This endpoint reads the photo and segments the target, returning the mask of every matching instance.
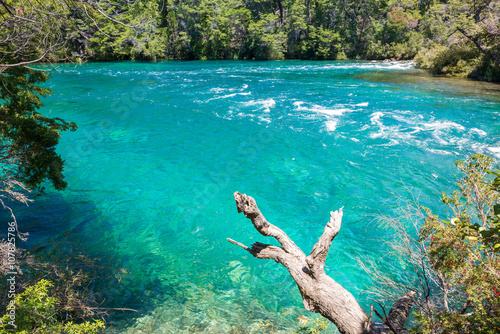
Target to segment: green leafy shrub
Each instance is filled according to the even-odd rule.
[[[415,60],[418,67],[429,69],[434,74],[444,75],[465,76],[469,75],[476,66],[479,55],[479,50],[472,45],[472,43],[460,43],[448,47],[441,45],[437,45],[430,49],[423,49],[416,55]]]
[[[500,46],[495,47],[497,48],[488,51],[483,54],[479,59],[478,64],[468,76],[471,78],[473,78],[493,82],[500,82]]]
[[[441,220],[427,209],[425,221],[420,231],[420,241],[425,244],[430,263],[437,275],[440,288],[444,291],[443,298],[444,302],[440,308],[417,309],[415,333],[499,333],[500,327],[500,171],[491,169],[493,161],[490,157],[475,155],[465,161],[457,161],[457,168],[465,174],[457,183],[460,189],[450,196],[443,194],[442,201],[453,209],[453,217],[449,220]]]
[[[381,40],[377,40],[373,41],[368,45],[366,58],[370,59],[378,59],[376,60],[390,59],[405,60],[412,59],[416,56],[420,49],[423,42],[423,38],[421,34],[417,32],[411,32],[407,33],[407,39],[404,41],[398,43],[394,42],[383,44]]]
[[[418,52],[414,59],[417,66],[421,68],[427,69],[431,69],[433,66],[435,60],[438,56],[440,54],[446,50],[447,48],[443,45],[438,44],[436,45],[431,46],[433,47],[423,49]]]
[[[392,237],[385,240],[389,254],[399,261],[403,271],[387,271],[387,262],[362,258],[358,261],[377,283],[370,289],[372,295],[380,300],[379,306],[383,307],[387,301],[395,301],[403,293],[411,291],[416,293],[413,308],[414,312],[409,324],[410,332],[423,334],[474,333],[500,333],[500,170],[493,169],[493,158],[477,154],[464,161],[456,161],[457,169],[463,173],[462,178],[457,181],[458,189],[450,195],[442,194],[442,202],[451,209],[449,218],[443,219],[432,213],[429,209],[419,206],[417,197],[410,200],[403,198],[396,199],[400,207],[400,216],[382,216],[382,222],[387,227],[393,229]]]
[[[16,333],[23,334],[35,333],[46,334],[94,334],[101,333],[105,326],[101,320],[86,321],[82,323],[77,324],[71,321],[66,322],[57,318],[58,313],[57,308],[59,300],[57,298],[50,296],[49,289],[54,285],[49,281],[41,279],[38,283],[29,287],[23,292],[15,296],[15,320],[12,319],[12,314],[7,311],[5,315],[1,318],[0,330],[0,334],[9,334],[14,328]],[[12,324],[16,325],[13,328]]]

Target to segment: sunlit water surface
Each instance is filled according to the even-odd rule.
[[[500,158],[500,86],[458,79],[434,78],[404,63],[318,62],[284,61],[280,62],[224,62],[100,63],[61,67],[48,84],[56,92],[46,100],[42,113],[78,123],[79,130],[63,135],[58,151],[66,161],[65,173],[69,186],[63,193],[51,189],[28,208],[19,208],[19,222],[31,235],[33,245],[63,234],[96,257],[112,259],[112,265],[126,273],[118,284],[106,286],[106,306],[138,309],[138,313],[114,313],[110,323],[112,333],[259,333],[269,331],[291,332],[302,314],[310,315],[302,307],[300,294],[285,269],[272,261],[257,260],[225,239],[229,237],[249,245],[255,241],[272,242],[255,231],[250,222],[237,212],[232,195],[236,190],[254,196],[267,219],[282,228],[307,253],[321,233],[331,211],[344,206],[343,226],[330,251],[325,270],[369,309],[366,293],[372,283],[355,259],[359,257],[382,258],[385,254],[384,239],[391,233],[372,221],[377,214],[397,214],[397,204],[390,200],[396,195],[410,198],[407,188],[418,194],[421,203],[441,213],[438,199],[442,190],[451,190],[457,173],[453,162],[475,153],[486,153]],[[404,275],[401,264],[384,257],[387,270]]]

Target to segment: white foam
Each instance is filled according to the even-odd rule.
[[[422,122],[423,117],[422,115],[418,115],[414,116],[410,115],[410,117],[407,117],[403,115],[409,113],[409,111],[397,111],[402,114],[398,114],[394,115],[391,117],[398,121],[403,123],[414,124],[421,124]],[[419,131],[422,129],[418,128]]]
[[[384,116],[385,115],[381,112],[376,112],[372,114],[371,113],[371,118],[370,120],[372,124],[381,124],[380,119],[380,118]]]
[[[372,133],[370,133],[369,137],[373,139],[382,137],[384,134],[381,130],[380,132]]]
[[[261,116],[258,117],[261,122],[271,123],[271,119],[267,117]]]
[[[248,72],[260,73],[269,73],[276,70],[281,71],[293,71],[304,72],[344,69],[372,69],[377,70],[381,69],[390,70],[407,70],[415,67],[415,63],[406,61],[395,61],[393,62],[377,62],[373,63],[363,62],[342,62],[332,63],[325,65],[295,65],[272,68],[258,67],[250,68]]]
[[[443,145],[452,145],[457,144],[461,147],[466,142],[469,140],[465,138],[461,139],[454,137],[449,134],[449,130],[455,129],[459,131],[465,131],[465,128],[461,125],[457,123],[448,121],[435,121],[423,124],[424,130],[429,130],[433,131],[433,136],[438,144]],[[432,153],[444,154],[437,151]],[[443,138],[444,135],[447,138]]]
[[[481,144],[474,138],[487,136],[487,133],[477,128],[468,129],[457,122],[446,120],[437,120],[433,117],[429,119],[423,116],[410,111],[405,111],[395,110],[393,111],[375,112],[370,115],[371,125],[365,125],[361,130],[366,130],[371,129],[369,137],[374,139],[379,138],[389,140],[389,143],[379,145],[393,145],[398,142],[417,147],[437,155],[446,155],[463,154],[464,151],[482,152],[489,151],[491,155],[500,156],[500,145],[491,145],[487,149],[487,145]],[[394,119],[398,124],[385,125],[386,121],[390,124]]]
[[[428,151],[435,154],[444,155],[450,155],[453,153],[448,151],[437,149],[433,149],[426,147],[428,148],[424,148]]]
[[[250,92],[243,92],[241,93],[234,93],[221,96],[215,97],[212,98],[207,100],[207,102],[212,100],[223,99],[229,98],[232,97],[239,95],[249,95],[252,93]]]
[[[210,89],[211,92],[220,93],[221,93],[227,90],[226,88],[215,87],[215,88]]]
[[[309,106],[302,106],[306,103],[301,101],[297,101],[292,104],[296,107],[296,110],[301,111],[309,111],[319,113],[321,113],[332,116],[340,116],[347,112],[351,110],[345,108],[331,109],[321,106],[314,104],[309,104]]]
[[[360,140],[356,138],[351,138],[349,139],[355,142],[359,142]]]
[[[390,142],[385,144],[380,145],[383,146],[391,146],[398,145],[400,142],[398,140],[391,138],[389,138]]]
[[[475,133],[481,136],[485,136],[488,134],[484,131],[476,128],[474,128],[470,129],[471,134],[472,133]]]
[[[332,132],[336,130],[337,126],[337,121],[333,120],[332,120],[325,122],[325,125],[327,129],[327,131],[328,131]]]
[[[381,62],[371,63],[341,63],[323,66],[315,66],[311,69],[315,70],[332,69],[337,69],[341,68],[348,69],[356,68],[363,69],[376,69],[399,70],[407,70],[415,67],[415,62],[401,62],[395,61],[393,62],[385,63]]]
[[[442,138],[439,134],[435,132],[433,135],[433,136],[439,144],[444,145],[450,145],[451,142],[449,142]]]
[[[367,107],[369,104],[369,102],[365,102],[361,103],[355,104],[355,106],[362,107]]]
[[[442,122],[438,121],[434,121],[436,122],[428,123],[424,124],[424,127],[429,129],[442,130],[450,129],[454,128],[461,131],[464,131],[465,129],[462,125],[452,122],[446,121]]]
[[[249,85],[245,84],[240,88],[229,88],[215,87],[210,89],[210,92],[214,92],[218,94],[225,92],[243,91],[249,87],[247,86]],[[225,97],[221,97],[219,98],[223,98]],[[232,96],[234,96],[233,94]]]
[[[386,127],[384,126],[377,132],[370,134],[370,138],[374,139],[377,138],[381,138],[390,140],[391,142],[390,146],[398,144],[400,140],[408,143],[412,143],[414,139],[411,133],[406,132],[402,132],[398,126],[392,126]]]
[[[240,102],[245,106],[260,106],[258,107],[264,109],[264,111],[269,113],[271,108],[276,106],[276,103],[274,99],[270,98],[271,99],[259,100],[254,100],[246,102]]]
[[[391,141],[383,146],[391,146],[399,144],[400,139],[404,142],[411,142],[413,139],[413,132],[401,131],[401,126],[397,125],[385,126],[380,119],[386,115],[381,112],[375,112],[370,115],[371,124],[378,127],[378,132],[370,133],[370,138],[380,138],[387,139]]]

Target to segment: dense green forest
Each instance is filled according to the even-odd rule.
[[[428,69],[435,74],[460,75],[491,81],[500,81],[500,0],[241,0],[143,0],[139,1],[107,0],[95,1],[71,0],[67,1],[45,1],[45,23],[39,29],[47,32],[45,39],[56,39],[60,47],[48,50],[52,60],[57,61],[72,59],[103,60],[138,59],[148,60],[165,59],[192,60],[217,59],[243,59],[272,60],[287,59],[332,60],[358,59],[369,60],[416,60],[418,66]],[[28,0],[10,0],[2,3],[3,27],[10,14],[21,17],[30,15],[34,8]],[[5,41],[10,41],[8,29],[3,31]],[[18,28],[20,37],[25,32],[22,26]],[[21,22],[29,28],[29,22]]]
[[[73,27],[67,27],[66,38],[70,43],[64,54],[96,60],[135,59],[289,59],[332,60],[355,59],[378,60],[388,59],[403,60],[415,59],[418,66],[429,69],[436,74],[465,75],[490,81],[500,81],[500,1],[496,0],[249,0],[163,0],[134,2],[124,5],[123,1],[107,1],[99,1],[101,7],[114,21],[102,15],[92,15],[92,9],[69,12]]]

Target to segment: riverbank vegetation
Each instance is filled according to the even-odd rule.
[[[376,283],[372,292],[380,305],[397,298],[403,293],[410,291],[416,292],[413,308],[414,317],[410,325],[412,333],[497,333],[500,329],[500,239],[500,171],[494,168],[493,158],[479,154],[462,161],[457,161],[456,165],[462,176],[457,182],[458,189],[451,194],[442,193],[441,202],[449,208],[449,217],[439,217],[426,208],[419,206],[417,198],[410,201],[402,198],[399,202],[402,214],[400,217],[381,217],[381,221],[390,229],[394,231],[392,240],[386,240],[392,250],[389,255],[399,259],[406,270],[403,278],[398,272],[388,273],[371,259],[364,258],[360,263],[372,277]]]
[[[21,53],[24,62],[40,59],[54,61],[76,60],[165,59],[192,60],[197,59],[286,59],[331,60],[357,59],[372,60],[416,60],[417,65],[436,74],[467,76],[489,81],[500,81],[500,0],[347,0],[341,1],[319,0],[276,0],[272,1],[252,0],[247,1],[239,0],[153,0],[131,1],[104,0],[100,1],[79,0],[70,2],[48,1],[44,5],[47,10],[41,13],[34,13],[28,0],[15,0],[4,3],[0,8],[4,15],[2,21],[4,27],[17,32],[17,39],[7,33],[3,41],[12,42],[10,47],[20,47],[24,40],[33,41],[35,36],[44,34],[44,43],[38,52]],[[38,26],[25,20],[31,14],[35,21],[44,23]],[[29,30],[39,30],[34,34]]]
[[[76,1],[64,12],[66,18],[60,29],[67,46],[51,53],[52,60],[58,61],[72,57],[93,60],[140,59],[152,60],[157,59],[293,59],[326,60],[360,59],[371,60],[416,60],[418,66],[428,69],[434,74],[467,76],[492,81],[500,81],[500,2],[496,0],[350,0],[340,1],[318,0],[277,0],[273,1],[251,0],[198,0],[163,0],[127,2],[106,0],[95,2]],[[12,1],[23,8],[24,1]]]

